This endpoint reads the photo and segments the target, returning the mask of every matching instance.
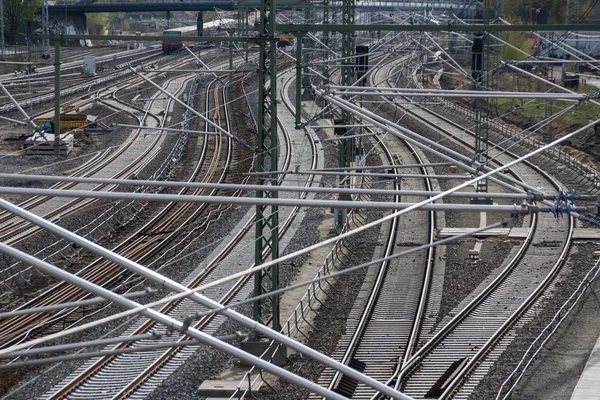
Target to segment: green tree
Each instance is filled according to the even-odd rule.
[[[27,21],[33,20],[36,12],[40,9],[42,0],[3,0],[5,29],[8,31],[11,43],[15,43],[18,30],[24,28]]]
[[[86,18],[87,22],[88,30],[90,34],[102,34],[104,30],[109,28],[110,21],[110,17],[108,13],[90,13],[86,14]]]
[[[533,41],[531,35],[527,32],[520,32],[516,31],[514,32],[504,32],[502,37],[504,41],[510,43],[513,47],[504,45],[502,48],[502,56],[503,60],[522,60],[527,58],[527,54],[531,54],[531,52]],[[509,19],[509,23],[519,25],[525,23],[521,20],[517,20]]]
[[[550,24],[555,23],[562,24],[565,22],[566,6],[567,0],[504,0],[504,13],[507,18],[519,18],[527,23],[536,21],[540,24]],[[579,0],[580,16],[585,20],[585,12],[590,8],[591,0]],[[575,21],[575,11],[577,0],[570,0],[570,7],[569,12],[570,20]]]

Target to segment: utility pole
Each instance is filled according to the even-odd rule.
[[[580,23],[579,18],[580,20],[580,0],[576,0],[576,23],[574,24],[578,25]],[[576,50],[580,50],[578,49],[579,39],[579,35],[575,31],[576,37],[576,41],[575,46]],[[578,74],[579,72],[579,63],[575,63],[575,73]]]
[[[197,15],[197,26],[196,24],[197,32],[197,36],[203,36],[203,12],[201,11],[199,11]]]
[[[355,36],[354,32],[347,31],[342,33],[342,52],[341,81],[343,86],[352,86],[356,80],[355,75],[356,70],[355,51]],[[338,146],[339,166],[342,171],[348,169],[351,165],[353,159],[354,139],[343,139],[338,141]],[[342,5],[342,23],[345,25],[352,25],[355,21],[355,0],[343,0]],[[339,232],[346,222],[347,212],[347,208],[335,208],[335,215],[336,227]],[[342,109],[342,118],[336,124],[346,126],[350,126],[354,125],[354,118],[352,113]],[[346,188],[350,188],[350,177],[340,173],[338,180],[339,187]],[[337,136],[345,136],[347,127],[339,128],[335,128],[335,132]],[[340,194],[339,200],[351,200],[351,196],[347,194]]]
[[[552,123],[548,122],[542,134],[542,142],[549,143],[553,140]],[[553,113],[553,101],[546,101],[545,108],[545,119],[550,118]],[[548,63],[547,72],[547,79],[553,83],[553,63]],[[553,53],[554,45],[554,32],[548,33],[549,42],[551,43],[549,52],[549,56]]]
[[[57,40],[54,42],[55,54],[55,58],[54,62],[55,68],[55,94],[54,117],[53,131],[54,137],[54,154],[56,157],[60,156],[60,113],[61,109],[60,100],[60,52],[61,42]]]
[[[308,33],[300,33],[296,35],[296,82],[295,105],[297,111],[295,117],[295,129],[301,129],[302,100],[312,100],[312,96],[310,93],[310,82],[308,74],[308,67],[310,60],[309,55],[307,51],[302,51],[303,48],[308,48],[310,42],[308,37]],[[306,4],[304,7],[304,19],[306,24],[308,24],[311,17],[310,10],[310,4]]]
[[[326,82],[323,82],[323,84],[329,84],[329,68],[327,62],[326,62],[329,58],[329,51],[327,47],[330,47],[330,43],[329,38],[330,33],[327,31],[323,32],[323,36],[322,41],[323,45],[323,76],[325,76]],[[323,24],[327,26],[330,22],[329,4],[329,0],[323,0]]]
[[[474,35],[474,43],[472,49],[472,76],[474,80],[474,90],[485,90],[488,84],[489,74],[490,73],[489,64],[490,49],[489,36],[487,32]],[[489,115],[489,100],[475,101],[476,132],[475,147],[475,160],[481,167],[486,166],[489,158],[488,153],[488,141],[489,127],[488,123]],[[484,9],[483,24],[488,25],[490,14],[490,0],[484,0]],[[476,193],[487,193],[487,179],[483,179],[477,182]],[[474,199],[478,202],[480,199]]]
[[[42,7],[42,31],[44,35],[49,35],[49,19],[48,0],[43,0]],[[42,39],[42,59],[50,59],[50,43],[49,39]]]
[[[313,96],[310,95],[310,84],[309,69],[308,69],[311,57],[311,53],[305,50],[302,58],[303,66],[302,86],[304,99],[309,99]],[[311,13],[311,9],[309,5],[304,6],[304,19],[306,24],[310,23],[312,17]],[[307,34],[303,36],[305,37],[296,39],[297,46],[300,41],[304,41],[304,48],[306,49],[310,47],[312,41]]]
[[[269,186],[278,186],[277,170],[278,162],[276,66],[277,59],[275,29],[276,17],[275,0],[261,0],[260,6],[259,43],[258,123],[256,157],[257,183],[264,186],[264,190],[257,190],[256,198],[278,198],[278,191],[269,190]],[[279,258],[279,221],[278,206],[263,206],[257,205],[255,229],[256,234],[255,247],[255,265],[261,265],[267,261]],[[262,324],[270,326],[276,331],[280,331],[279,294],[253,303],[253,316],[255,320]],[[259,296],[265,293],[279,289],[279,267],[277,264],[254,273],[254,296]]]
[[[5,54],[5,46],[4,25],[4,13],[3,0],[0,0],[0,26],[1,46],[1,54],[2,60],[4,60]]]
[[[304,77],[306,73],[306,69],[303,70],[303,51],[304,39],[307,35],[307,33],[303,32],[296,35],[296,74],[295,107],[297,111],[295,115],[295,129],[301,129],[302,106],[302,102],[304,83]]]

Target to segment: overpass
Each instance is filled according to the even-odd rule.
[[[189,11],[208,11],[216,9],[229,10],[237,10],[239,6],[258,8],[260,4],[260,0],[235,1],[227,0],[103,0],[60,0],[56,1],[48,1],[48,9],[50,14],[64,14],[71,13],[75,14],[108,12]],[[357,0],[356,9],[367,9],[396,10],[408,12],[421,12],[425,10],[433,10],[437,12],[460,12],[467,15],[475,11],[475,2],[467,0],[425,1],[385,1]],[[279,0],[276,8],[287,9],[295,8],[301,9],[305,6],[294,0]],[[331,1],[330,6],[342,6],[342,1]],[[318,9],[320,4],[310,4],[311,8]]]

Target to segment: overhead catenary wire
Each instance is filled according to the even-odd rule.
[[[220,133],[231,138],[235,141],[254,151],[254,148],[224,129],[212,121],[201,114],[193,108],[183,102],[155,83],[149,78],[139,72],[135,68],[130,67],[131,71],[152,85],[160,91],[168,96],[180,105],[184,107],[189,110],[201,119],[217,130]]]
[[[16,317],[16,316],[60,310],[73,307],[78,307],[102,303],[106,303],[106,299],[97,296],[96,298],[80,300],[80,301],[60,303],[53,305],[44,306],[32,308],[14,310],[0,313],[0,319]],[[149,294],[155,293],[157,291],[149,288],[142,291],[133,292],[122,294],[123,297],[131,299],[136,298],[143,297]]]
[[[359,270],[404,256],[433,247],[450,243],[459,239],[472,236],[506,225],[513,218],[509,218],[499,222],[484,227],[469,229],[462,233],[430,243],[419,246],[380,258],[371,260],[367,262],[309,280],[294,284],[283,288],[246,299],[238,302],[223,306],[219,308],[197,313],[188,318],[199,318],[221,312],[227,309],[231,309],[263,299],[284,293],[288,291],[294,290],[351,273],[355,272]]]
[[[389,202],[328,200],[318,200],[274,198],[247,197],[206,196],[196,195],[157,194],[122,192],[108,192],[73,190],[64,190],[25,188],[4,187],[0,186],[0,194],[23,194],[55,197],[92,198],[116,200],[136,200],[174,202],[208,203],[215,204],[261,205],[266,206],[272,205],[323,208],[334,207],[343,208],[388,210],[399,209],[408,209],[419,203]],[[551,208],[523,204],[503,205],[457,204],[441,203],[439,204],[425,204],[421,207],[426,210],[464,211],[511,212],[523,213],[544,212],[549,212]],[[571,210],[577,212],[584,212],[589,211],[590,207],[576,207]],[[472,180],[471,176],[464,179]]]
[[[449,189],[436,196],[431,197],[406,209],[396,212],[352,230],[297,251],[259,265],[200,286],[193,289],[184,288],[182,292],[161,300],[158,304],[178,299],[192,295],[191,299],[196,299],[203,304],[215,303],[197,294],[198,292],[264,269],[276,263],[283,263],[289,260],[332,243],[337,240],[352,236],[378,225],[386,221],[407,213],[442,198],[446,195],[471,185],[482,179],[485,179],[499,172],[503,169],[524,161],[545,150],[582,132],[600,121],[599,119],[554,141],[511,161],[504,166],[491,170],[469,181]],[[124,259],[120,256],[107,251],[98,246],[28,212],[24,211],[0,198],[0,208],[4,208],[48,229],[59,232],[61,236],[66,237],[86,247],[91,248],[120,264],[125,265],[144,276],[154,278],[156,274],[145,269],[132,261]],[[264,332],[267,336],[276,335],[273,331],[265,327]],[[162,282],[167,282],[179,289],[180,285],[169,280]],[[30,345],[28,344],[13,346],[13,350]],[[41,343],[49,339],[50,337],[35,340]],[[148,308],[156,304],[151,304],[143,307]],[[254,326],[259,330],[264,327],[260,326]],[[292,349],[297,344],[293,341]],[[0,354],[6,351],[0,350]],[[229,310],[225,310],[226,315]]]
[[[184,297],[210,308],[218,307],[219,303],[189,289],[183,285],[144,267],[87,239],[81,237],[51,222],[47,221],[0,198],[0,207],[33,223],[72,241],[80,246],[104,257],[131,271],[159,284],[163,287],[179,293],[187,293],[182,296],[176,295],[169,298],[178,299]],[[411,398],[361,373],[326,356],[321,353],[243,315],[231,310],[225,310],[224,315],[257,332],[280,342],[298,351],[307,356],[325,364],[371,387],[395,398],[406,399]],[[5,349],[0,349],[0,355],[8,352],[17,350],[48,341],[62,336],[66,333],[59,333],[36,339],[29,342],[15,345]],[[120,315],[122,316],[147,311],[154,312],[151,307],[163,303],[159,301],[141,306],[137,306]],[[40,261],[0,243],[0,253],[5,251],[10,255],[14,254],[24,258],[33,263]],[[239,357],[262,368],[263,360],[251,362],[245,353]],[[218,348],[221,344],[213,342],[211,338],[204,338]],[[280,372],[279,369],[263,368],[268,371]],[[118,298],[121,303],[132,301]],[[68,332],[73,333],[79,328],[73,328]],[[72,278],[66,271],[58,270],[67,274],[67,278]],[[197,332],[192,328],[188,328],[188,332]],[[282,375],[290,377],[286,370]],[[162,318],[162,314],[158,313],[157,318]],[[111,292],[108,296],[115,296]],[[239,355],[236,350],[231,351]],[[181,326],[178,322],[175,326]]]
[[[39,269],[57,278],[73,284],[85,290],[119,304],[132,310],[137,311],[155,321],[164,325],[168,328],[180,331],[204,344],[214,347],[246,362],[256,365],[273,374],[323,396],[331,399],[342,400],[346,398],[332,392],[304,378],[298,376],[288,371],[238,348],[221,341],[199,330],[185,325],[184,323],[150,308],[143,308],[140,304],[116,294],[107,289],[89,282],[84,279],[64,271],[59,268],[30,256],[25,253],[11,247],[0,242],[0,252],[7,254],[24,262],[34,265]],[[8,353],[11,348],[0,350],[0,355]],[[409,399],[408,395],[399,398]],[[395,393],[400,393],[394,390]]]

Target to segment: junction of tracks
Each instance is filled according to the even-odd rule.
[[[571,39],[600,42],[593,32],[573,34],[571,26],[552,26],[558,33],[533,32],[545,46],[533,56],[517,47],[502,30],[520,30],[504,21],[465,21],[455,13],[448,31],[438,27],[449,21],[447,14],[353,10],[351,19],[343,2],[340,22],[320,9],[277,12],[261,3],[261,32],[247,36],[251,27],[238,27],[224,36],[185,39],[180,50],[165,54],[157,37],[121,35],[117,37],[86,36],[95,46],[83,49],[63,46],[62,40],[79,40],[80,36],[47,35],[54,48],[48,64],[26,74],[11,71],[22,64],[8,58],[1,76],[0,155],[0,340],[1,396],[12,399],[104,398],[433,399],[591,399],[599,393],[600,323],[597,309],[600,225],[598,209],[598,86],[596,58],[568,44]],[[93,57],[96,72],[81,71],[83,56]],[[276,25],[295,36],[281,43]],[[557,83],[557,62],[565,62],[562,84]],[[217,18],[247,18],[218,10]],[[560,51],[570,55],[567,61],[555,55]],[[521,54],[515,61],[505,54]]]

